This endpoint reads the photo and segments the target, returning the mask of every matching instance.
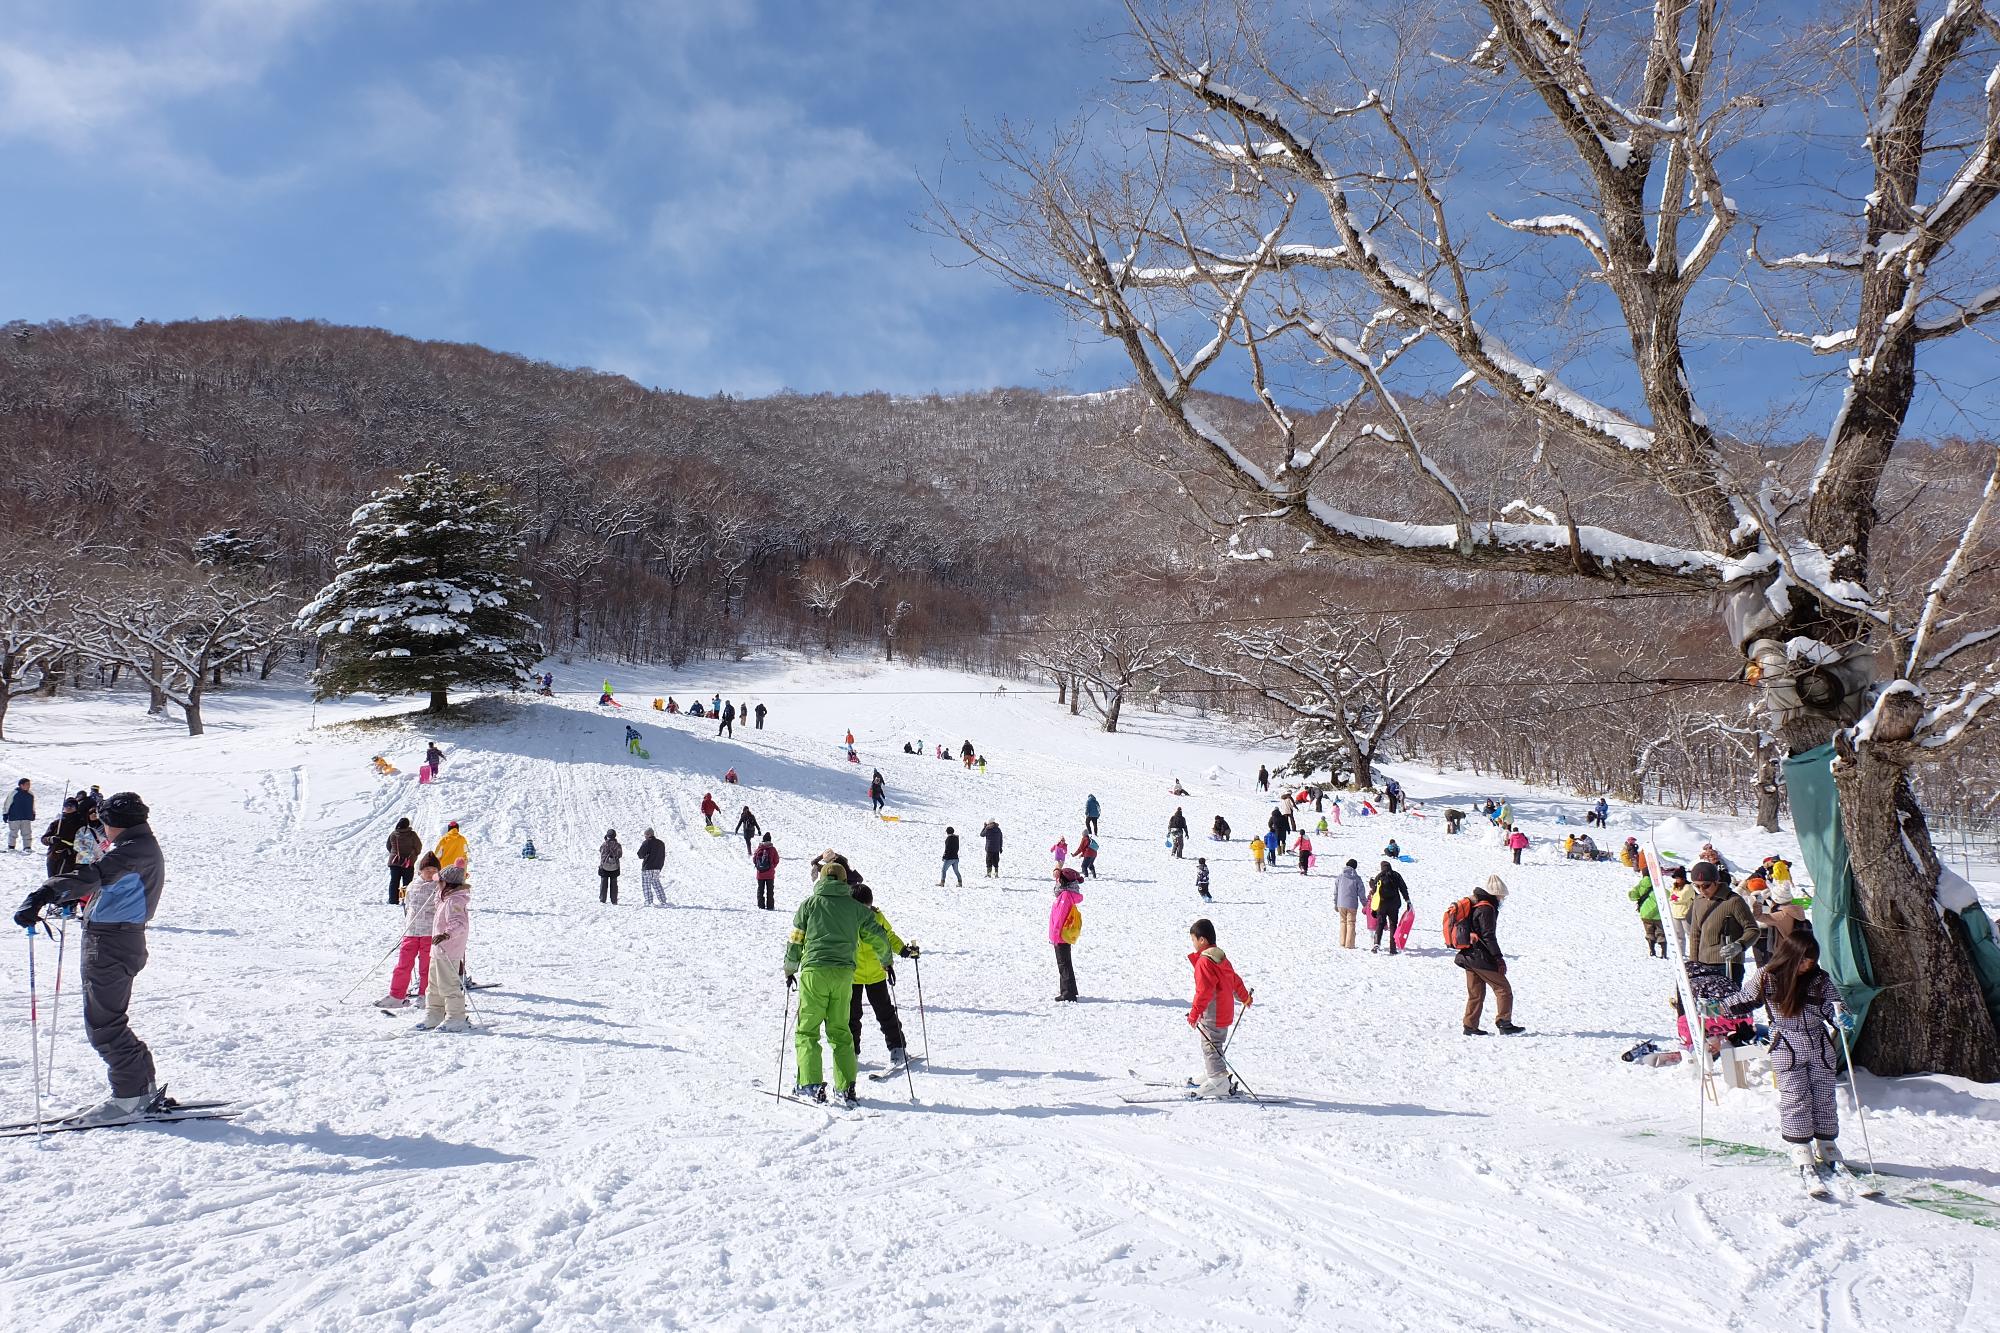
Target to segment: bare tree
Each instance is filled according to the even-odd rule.
[[[802,602],[824,622],[824,646],[830,653],[835,645],[835,616],[851,591],[856,587],[875,586],[882,577],[865,557],[850,553],[838,563],[829,560],[815,561],[801,568],[796,576]]]
[[[85,649],[102,660],[123,662],[145,681],[156,697],[182,708],[190,736],[203,735],[202,704],[211,673],[217,666],[256,648],[282,629],[282,622],[269,609],[285,595],[280,588],[246,589],[217,574],[151,594],[143,594],[120,606],[83,602],[77,611],[86,628]]]
[[[1078,712],[1079,698],[1086,698],[1101,719],[1101,730],[1116,733],[1126,698],[1134,686],[1152,678],[1175,657],[1165,632],[1155,628],[1116,623],[1116,610],[1108,608],[1101,613],[1069,612],[1043,618],[1035,646],[1024,653],[1024,661],[1068,679],[1070,712]]]
[[[2000,311],[2000,284],[1991,284],[1989,207],[2000,192],[2000,23],[1982,0],[1886,0],[1830,26],[1815,57],[1732,15],[1723,0],[1670,0],[1573,25],[1553,0],[1483,0],[1478,39],[1463,58],[1437,58],[1458,39],[1410,14],[1359,42],[1309,20],[1265,22],[1254,7],[1217,2],[1177,14],[1132,8],[1137,54],[1151,78],[1134,120],[1152,133],[1147,148],[1091,161],[1078,134],[1045,153],[1003,133],[984,146],[1019,186],[1002,203],[940,216],[990,267],[1072,310],[1119,344],[1178,455],[1167,460],[1247,559],[1272,558],[1271,530],[1286,527],[1312,551],[1410,564],[1722,594],[1724,631],[1761,685],[1770,730],[1794,756],[1831,740],[1861,924],[1880,985],[1859,1053],[1880,1074],[1928,1070],[2000,1079],[2000,1042],[1963,949],[1936,907],[1937,864],[1909,778],[1915,763],[1952,755],[2000,699],[2000,671],[1988,637],[1955,652],[1961,686],[1941,692],[1907,673],[1937,659],[1924,624],[1905,628],[1873,593],[1876,498],[1917,388],[1919,351]],[[1844,145],[1816,126],[1815,145],[1873,178],[1839,223],[1838,243],[1764,261],[1733,284],[1774,312],[1790,305],[1787,279],[1810,278],[1818,309],[1842,312],[1809,346],[1845,358],[1846,386],[1809,476],[1794,493],[1712,426],[1687,365],[1690,304],[1743,221],[1730,149],[1748,126],[1805,142],[1785,98],[1811,100],[1845,76],[1863,92]],[[1523,522],[1477,511],[1410,407],[1440,353],[1495,399],[1547,429],[1550,449],[1640,505],[1648,520],[1620,526],[1528,503]],[[1572,293],[1603,292],[1628,336],[1622,350],[1596,338],[1597,365],[1616,357],[1642,419],[1565,381],[1550,331],[1566,319],[1507,292],[1508,274],[1481,246],[1482,220],[1455,195],[1452,165],[1490,153],[1505,161],[1504,178],[1568,205],[1492,222],[1560,246]],[[1430,521],[1351,507],[1366,494],[1315,485],[1348,450],[1382,450],[1408,467]],[[1228,373],[1250,384],[1262,411],[1256,426],[1229,427],[1205,410],[1201,386]],[[1498,98],[1534,110],[1536,123],[1511,146],[1478,129]],[[1307,417],[1283,404],[1288,371],[1334,409]],[[1884,680],[1877,661],[1904,641],[1923,648]],[[1505,475],[1502,439],[1472,459],[1488,475]],[[1773,209],[1773,231],[1803,226],[1797,207]]]
[[[53,623],[60,601],[47,577],[14,564],[15,571],[0,589],[0,739],[5,739],[4,725],[11,700],[41,688],[60,657],[73,646],[56,634]]]
[[[1337,781],[1343,759],[1356,789],[1372,786],[1372,766],[1388,743],[1447,675],[1478,635],[1464,630],[1439,634],[1417,629],[1403,617],[1348,614],[1328,605],[1319,617],[1293,628],[1225,631],[1216,637],[1227,656],[1180,653],[1182,663],[1212,680],[1229,683],[1278,706],[1291,720],[1298,747],[1292,766],[1304,779],[1326,766]]]

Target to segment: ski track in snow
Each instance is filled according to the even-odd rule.
[[[285,1330],[763,1328],[799,1318],[884,1328],[1992,1329],[2000,1232],[1898,1206],[1807,1201],[1780,1164],[1697,1158],[1692,1078],[1618,1062],[1627,1045],[1668,1033],[1666,965],[1646,958],[1623,867],[1560,862],[1553,815],[1583,801],[1390,764],[1417,799],[1508,796],[1538,844],[1518,870],[1477,832],[1446,839],[1437,820],[1355,817],[1321,838],[1316,873],[1253,872],[1244,846],[1203,836],[1215,812],[1249,833],[1270,808],[1249,782],[1260,759],[1210,723],[1127,711],[1128,735],[1106,736],[1033,694],[918,694],[993,684],[947,671],[762,661],[689,672],[567,668],[562,685],[620,684],[623,711],[580,695],[484,702],[485,724],[380,721],[409,704],[308,705],[297,687],[255,687],[213,698],[211,735],[191,741],[127,696],[17,702],[6,752],[48,797],[91,781],[147,794],[171,869],[134,1015],[176,1093],[240,1098],[241,1120],[18,1140],[0,1147],[10,1245],[0,1249],[0,1328]],[[921,942],[932,1058],[905,1081],[861,1084],[872,1118],[848,1118],[777,1100],[784,939],[813,852],[831,844],[862,867],[899,934]],[[388,960],[339,1000],[401,928],[384,897],[383,840],[405,814],[431,842],[457,817],[472,841],[473,923],[474,1034],[410,1034],[417,1010],[378,1015]],[[1194,1073],[1185,928],[1206,914],[1258,996],[1231,1056],[1257,1090],[1299,1099],[1290,1106],[1123,1104],[1134,1079]],[[1959,1082],[1872,1083],[1871,1137],[1882,1161],[1935,1164],[1961,1187],[2000,1195],[2000,1098]],[[1462,978],[1434,937],[1444,903],[1496,869],[1514,888],[1501,919],[1525,1037],[1461,1038]],[[1333,949],[1332,874],[1350,854],[1371,870],[1388,834],[1402,842],[1419,925],[1405,957]],[[1049,843],[1078,834],[1086,791],[1105,803],[1099,880],[1085,886],[1079,1005],[1056,1005],[1047,929]],[[101,1095],[101,1069],[77,1026],[72,948],[52,1101],[65,1108]],[[773,708],[768,731],[662,716],[645,702],[717,689]],[[758,913],[735,812],[747,801],[783,850],[778,913]],[[1712,1136],[1775,1146],[1775,1093],[1727,1092],[1706,1118]],[[649,823],[667,844],[670,910],[644,908],[634,850]],[[10,1111],[31,1114],[24,1023],[11,1021],[0,1065]],[[595,847],[610,826],[628,848],[617,909],[596,903]],[[1738,862],[1794,844],[1715,819],[1718,844]],[[985,750],[988,775],[898,749],[916,737]],[[995,815],[1007,834],[1003,880],[982,879],[978,826]],[[945,823],[964,839],[965,888],[935,886]],[[900,964],[898,997],[913,1050],[924,1047],[912,965]],[[1197,831],[1184,863],[1162,845],[1176,803]],[[0,857],[9,904],[34,881],[35,861]],[[869,768],[888,776],[893,824],[868,815]],[[437,784],[413,781],[432,734],[449,752]],[[1210,854],[1216,903],[1193,895],[1193,856]],[[0,985],[25,994],[20,947],[0,956]],[[707,790],[723,805],[721,837],[706,834],[696,805]],[[644,731],[650,763],[622,752],[625,722]],[[864,1015],[863,1066],[880,1067],[882,1039]],[[837,741],[852,726],[863,764],[847,765]],[[1641,826],[1618,809],[1607,844]],[[54,954],[42,952],[45,1023]],[[1844,1146],[1862,1148],[1843,1101]],[[375,752],[404,771],[377,779]]]

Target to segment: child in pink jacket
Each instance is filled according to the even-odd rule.
[[[375,1004],[386,1011],[408,1007],[409,984],[414,974],[419,1000],[427,997],[436,904],[441,866],[436,854],[426,852],[418,863],[415,880],[404,890],[405,930],[392,975],[388,994]]]
[[[1051,846],[1050,850],[1053,855],[1056,867],[1060,869],[1065,865],[1069,852],[1069,847],[1066,837],[1061,837]]]
[[[1522,852],[1530,845],[1530,840],[1522,831],[1515,829],[1507,836],[1506,845],[1512,852],[1513,864],[1517,865],[1521,863]]]
[[[1056,955],[1059,977],[1059,993],[1056,1001],[1077,1001],[1078,995],[1071,954],[1073,945],[1080,933],[1081,925],[1080,903],[1082,896],[1080,889],[1081,877],[1077,871],[1058,867],[1054,872],[1054,900],[1049,917],[1048,936]]]
[[[469,878],[463,864],[455,864],[441,872],[433,930],[430,979],[425,1017],[419,1025],[422,1030],[465,1031],[469,1026],[466,1018],[462,974],[469,932]]]

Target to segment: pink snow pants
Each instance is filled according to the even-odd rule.
[[[427,988],[432,937],[425,935],[406,935],[402,941],[390,985],[390,995],[396,998],[407,998],[413,966],[417,980],[417,993],[421,998],[426,992]]]

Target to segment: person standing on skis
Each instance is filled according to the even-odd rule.
[[[878,954],[868,938],[857,939],[849,1018],[849,1024],[858,1061],[861,1040],[864,997],[873,1010],[888,1048],[888,1069],[895,1070],[908,1063],[905,1034],[895,1007],[893,994],[894,968],[884,955]],[[855,901],[870,908],[874,922],[885,935],[894,957],[915,958],[921,953],[915,942],[905,942],[896,933],[881,910],[875,907],[871,888],[865,884],[851,886],[851,894]]]
[[[784,961],[787,986],[799,990],[795,1045],[798,1078],[792,1096],[817,1103],[828,1100],[823,1071],[820,1031],[823,1025],[833,1057],[836,1097],[850,1106],[856,1102],[857,1068],[854,1037],[849,1025],[858,943],[865,938],[879,957],[893,956],[887,933],[876,923],[873,907],[856,901],[849,886],[846,860],[830,848],[815,862],[818,874],[812,893],[796,910]]]
[[[46,907],[82,905],[83,925],[80,972],[84,996],[84,1024],[88,1040],[106,1065],[111,1097],[83,1115],[84,1123],[108,1123],[138,1115],[165,1101],[155,1081],[155,1066],[149,1048],[130,1028],[128,1013],[135,979],[148,963],[146,927],[155,916],[164,884],[164,856],[149,826],[149,808],[138,794],[128,791],[115,794],[103,804],[102,815],[110,846],[95,862],[77,866],[73,874],[52,878],[30,895],[13,918],[17,926],[34,930]]]
[[[1746,986],[1723,1002],[1725,1010],[1746,1015],[1761,1004],[1767,1007],[1771,1023],[1770,1065],[1778,1087],[1781,1136],[1790,1147],[1792,1161],[1810,1191],[1819,1192],[1818,1174],[1843,1169],[1854,1174],[1837,1147],[1839,1039],[1830,1034],[1829,1026],[1851,1030],[1852,1021],[1828,975],[1818,965],[1821,950],[1810,930],[1781,936],[1769,965],[1758,971]]]
[[[1215,943],[1215,928],[1207,918],[1196,920],[1189,929],[1194,951],[1187,958],[1194,971],[1195,991],[1187,1022],[1197,1033],[1202,1049],[1204,1076],[1195,1089],[1195,1095],[1205,1098],[1231,1096],[1234,1089],[1225,1058],[1229,1032],[1236,1018],[1235,1006],[1239,1003],[1247,1007],[1253,998],[1224,953]]]

